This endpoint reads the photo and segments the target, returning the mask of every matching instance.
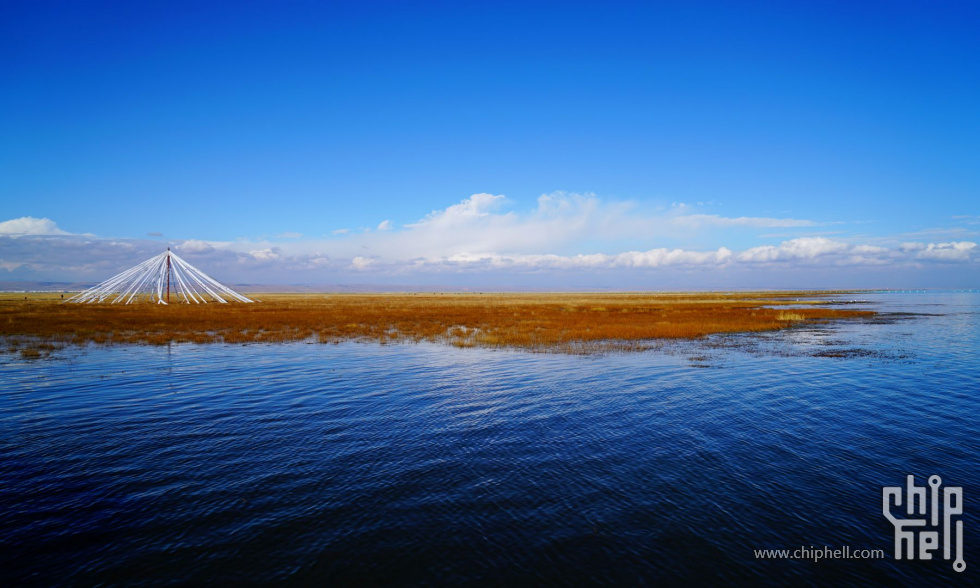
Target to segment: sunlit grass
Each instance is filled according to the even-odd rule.
[[[308,340],[329,343],[352,340],[385,343],[426,341],[446,343],[456,347],[515,348],[547,351],[580,352],[647,349],[655,340],[699,338],[714,333],[772,331],[808,322],[871,316],[873,312],[831,309],[822,304],[818,293],[684,293],[378,294],[258,294],[259,304],[156,305],[60,304],[60,295],[0,294],[0,336],[10,341],[18,338],[72,344],[166,344],[172,342],[213,343],[282,342]],[[790,303],[793,309],[779,309]]]

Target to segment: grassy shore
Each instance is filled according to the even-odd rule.
[[[0,293],[0,335],[8,351],[31,357],[41,356],[58,346],[89,344],[166,344],[171,342],[218,343],[282,342],[308,340],[328,343],[353,340],[381,342],[441,342],[460,347],[514,348],[543,351],[574,352],[647,349],[654,340],[699,338],[714,333],[773,331],[811,322],[872,316],[872,311],[828,309],[820,292],[761,292],[757,293],[671,293],[335,294],[257,294],[258,304],[116,304],[61,304],[60,294],[28,294]]]

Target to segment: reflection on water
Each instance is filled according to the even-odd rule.
[[[315,581],[393,583],[429,582],[653,582],[657,580],[871,582],[971,581],[980,566],[978,437],[979,295],[925,293],[864,295],[885,314],[880,320],[668,345],[655,352],[584,357],[417,345],[319,344],[91,348],[62,352],[54,359],[30,362],[9,354],[0,360],[0,578],[19,583]],[[908,474],[965,487],[966,572],[956,575],[947,562],[897,562],[892,559],[892,527],[881,515],[881,487],[902,484]],[[768,561],[754,559],[752,549],[824,546],[884,549],[888,559],[872,561]]]

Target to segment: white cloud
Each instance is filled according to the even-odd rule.
[[[807,237],[785,241],[778,246],[762,246],[749,249],[739,254],[738,260],[745,262],[765,262],[793,260],[810,260],[827,255],[845,252],[849,247],[846,243],[822,237]]]
[[[377,229],[379,231],[386,231],[392,228],[392,225],[390,220],[385,220],[378,224]]]
[[[337,229],[332,231],[332,234],[337,235],[347,234],[350,230],[347,228],[340,228],[342,229]]]
[[[408,225],[408,227],[431,226],[451,226],[474,219],[489,216],[492,211],[498,209],[505,199],[504,195],[494,195],[486,193],[481,193],[473,195],[457,204],[450,206],[443,210],[434,211],[417,223]]]
[[[38,218],[28,216],[6,221],[0,223],[0,235],[12,236],[29,235],[69,235],[69,233],[60,229],[55,222],[47,218]]]
[[[365,257],[358,256],[351,259],[351,265],[354,269],[359,270],[363,270],[368,268],[373,262],[373,260]]]
[[[915,254],[917,259],[924,259],[944,261],[966,261],[970,259],[972,254],[977,247],[977,243],[961,241],[962,242],[934,243],[930,243],[923,248],[919,249]]]
[[[811,227],[817,225],[811,220],[745,217],[730,218],[717,215],[693,214],[689,205],[676,205],[666,211],[646,211],[635,203],[602,201],[593,194],[554,192],[537,198],[537,207],[525,214],[505,210],[509,203],[505,196],[485,193],[476,194],[442,210],[433,211],[417,222],[406,225],[403,230],[370,244],[373,251],[384,256],[389,253],[414,257],[447,257],[461,253],[556,254],[572,254],[571,250],[584,240],[615,242],[673,239],[684,240],[703,228]]]
[[[282,259],[278,248],[267,248],[265,249],[249,251],[249,255],[254,259],[260,261],[276,261]]]
[[[214,246],[207,242],[193,239],[189,239],[181,243],[174,248],[181,253],[194,254],[204,254],[212,252],[215,250]]]
[[[379,258],[438,259],[459,255],[507,254],[511,255],[546,254],[574,255],[581,242],[587,240],[615,243],[688,238],[692,233],[692,227],[684,225],[683,214],[675,210],[665,213],[642,211],[638,205],[628,202],[603,202],[594,195],[555,192],[538,197],[535,208],[525,214],[512,211],[506,196],[484,193],[476,194],[444,209],[433,211],[418,221],[396,230],[393,226],[387,231],[372,231],[332,245],[337,255],[344,251],[352,258],[366,248]],[[725,223],[726,218],[705,215],[701,222]],[[733,222],[731,226],[752,226],[747,217]],[[765,219],[757,225],[776,225],[779,219]],[[789,225],[803,225],[804,221],[793,221]],[[309,247],[323,247],[318,242]]]

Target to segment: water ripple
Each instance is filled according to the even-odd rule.
[[[314,582],[391,584],[442,583],[644,584],[665,581],[728,583],[931,583],[960,580],[945,562],[755,560],[751,549],[829,545],[891,550],[892,534],[880,511],[880,487],[934,474],[972,494],[980,487],[978,413],[980,331],[977,295],[880,295],[874,302],[887,313],[872,324],[849,323],[748,336],[721,336],[644,353],[581,357],[421,345],[278,345],[85,348],[42,361],[0,358],[0,576],[12,584]],[[964,516],[966,529],[978,529],[975,509]],[[980,561],[969,539],[967,561]]]

